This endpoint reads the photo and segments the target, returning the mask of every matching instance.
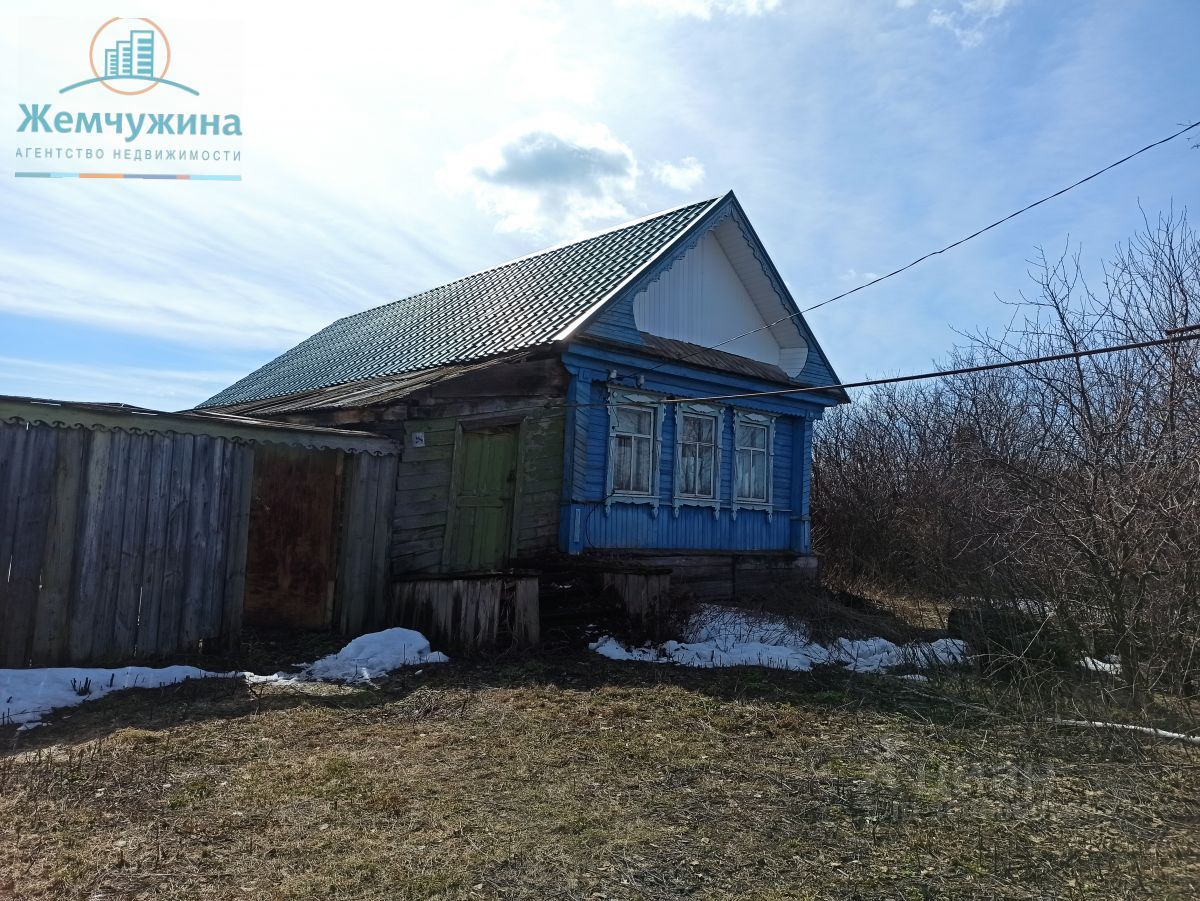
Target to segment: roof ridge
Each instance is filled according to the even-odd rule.
[[[360,379],[464,362],[554,342],[560,330],[604,297],[689,232],[726,198],[717,198],[681,205],[624,222],[574,241],[565,242],[337,320],[202,403],[203,407],[221,406],[328,387]]]
[[[668,216],[691,207],[708,206],[722,198],[719,196],[700,201],[689,202],[617,224],[581,238],[568,240],[559,243],[459,277],[449,282],[439,285],[341,317],[330,324],[334,324],[409,301],[430,293],[446,289],[463,281],[474,278],[569,247],[577,245],[645,223],[658,218]]]

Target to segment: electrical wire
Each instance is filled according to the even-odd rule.
[[[882,378],[822,385],[698,397],[661,398],[655,402],[664,404],[699,403],[785,396],[887,385],[972,374],[989,371],[1036,365],[1071,359],[1087,358],[1107,354],[1200,340],[1200,324],[1167,330],[1163,338],[1027,358]],[[549,404],[533,407],[504,409],[504,413],[527,412],[555,412],[573,409],[608,408],[619,405],[610,401],[575,403]]]
[[[715,350],[723,346],[796,318],[873,286],[902,273],[935,256],[948,252],[1021,215],[1088,182],[1150,150],[1167,143],[1199,127],[1200,121],[1196,121],[1168,136],[1147,145],[1117,160],[1061,189],[1040,198],[1013,212],[939,249],[931,251],[902,266],[851,289],[751,330],[735,336],[713,345],[696,350],[692,354],[669,362],[683,362],[706,351]],[[665,362],[645,370],[636,370],[628,375],[633,376],[655,371],[663,366]]]

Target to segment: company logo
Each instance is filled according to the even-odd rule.
[[[65,93],[84,86],[99,83],[112,92],[129,96],[143,94],[161,85],[166,85],[198,96],[199,92],[192,88],[166,78],[171,62],[171,47],[166,35],[160,26],[148,18],[132,18],[114,17],[100,26],[92,37],[89,49],[89,64],[93,76],[60,89],[59,93]]]

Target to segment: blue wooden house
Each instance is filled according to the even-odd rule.
[[[836,375],[733,192],[625,224],[581,241],[548,249],[408,298],[339,320],[207,401],[204,408],[385,434],[403,444],[396,485],[377,489],[396,492],[391,537],[392,570],[397,581],[534,569],[584,559],[669,568],[672,588],[708,598],[725,597],[813,570],[809,508],[812,428],[827,407],[847,400]]]

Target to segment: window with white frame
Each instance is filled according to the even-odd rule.
[[[613,417],[611,467],[612,492],[620,494],[635,495],[651,495],[655,492],[656,407],[625,404],[611,408]]]
[[[767,504],[770,500],[771,466],[771,441],[772,423],[769,417],[740,413],[735,416],[735,444],[734,465],[735,501],[742,504]]]
[[[677,492],[681,497],[711,499],[716,498],[717,472],[717,416],[684,411],[680,413],[678,425],[678,463]]]

